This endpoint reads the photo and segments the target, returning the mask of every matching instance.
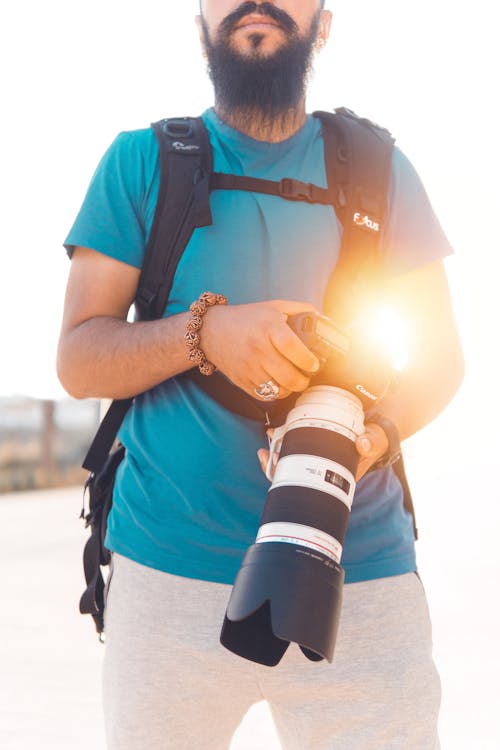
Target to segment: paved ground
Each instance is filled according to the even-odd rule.
[[[0,580],[2,599],[0,622],[0,747],[4,750],[104,750],[100,702],[100,667],[103,651],[92,630],[90,620],[77,614],[77,602],[82,586],[80,555],[84,532],[78,520],[81,490],[73,489],[0,496]],[[498,750],[500,746],[500,653],[498,635],[500,631],[498,539],[500,535],[500,496],[486,489],[485,474],[489,467],[455,465],[453,476],[440,474],[437,460],[426,473],[419,471],[413,482],[418,508],[422,540],[419,544],[420,569],[428,592],[434,623],[435,656],[440,669],[444,691],[441,725],[442,750]],[[230,750],[277,750],[279,746],[265,704],[257,704],[244,719]]]

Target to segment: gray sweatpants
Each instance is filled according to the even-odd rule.
[[[234,732],[250,705],[263,699],[268,700],[284,750],[438,750],[437,723],[441,687],[431,654],[431,629],[424,589],[415,573],[345,586],[341,623],[333,663],[308,661],[293,643],[278,666],[271,668],[257,665],[228,652],[219,643],[219,634],[231,587],[173,576],[138,564],[115,554],[106,610],[106,651],[104,669],[104,707],[107,739],[109,750],[227,750]]]

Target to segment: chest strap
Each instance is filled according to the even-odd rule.
[[[306,183],[290,178],[284,178],[279,181],[273,181],[265,179],[246,176],[221,173],[214,172],[210,178],[210,190],[235,190],[262,193],[282,198],[291,201],[296,201],[326,205],[335,205],[331,191],[310,183]]]

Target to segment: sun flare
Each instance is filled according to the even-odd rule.
[[[396,370],[401,371],[408,361],[408,340],[406,327],[402,316],[396,311],[388,307],[378,306],[372,312],[369,323],[369,333],[374,340],[380,343],[381,347],[388,352],[392,360],[392,364]]]

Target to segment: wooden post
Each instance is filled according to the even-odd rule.
[[[41,464],[44,481],[47,486],[52,486],[55,480],[56,474],[55,447],[55,402],[52,400],[45,400],[41,401],[42,413],[41,455]]]

